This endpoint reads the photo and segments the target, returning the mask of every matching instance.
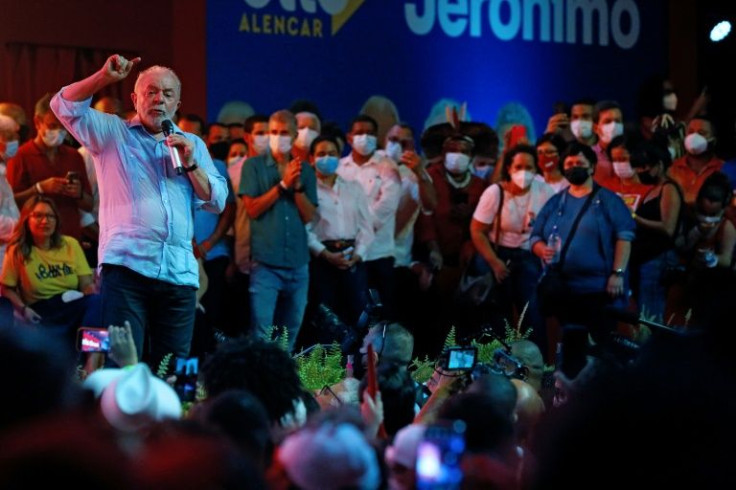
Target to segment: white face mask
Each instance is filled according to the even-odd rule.
[[[19,145],[18,139],[13,141],[10,141],[6,142],[6,145],[4,154],[5,158],[12,158],[17,152]]]
[[[353,136],[353,140],[352,147],[356,152],[365,157],[372,155],[376,148],[377,144],[377,140],[376,136],[371,135],[367,134]]]
[[[234,156],[227,159],[227,165],[230,166],[245,158],[245,157],[238,156]]]
[[[269,146],[269,134],[264,134],[262,135],[257,135],[253,136],[253,144],[254,150],[259,156],[265,153]]]
[[[306,127],[298,130],[298,135],[294,144],[298,147],[302,149],[309,149],[311,144],[319,135],[319,133],[311,128]]]
[[[285,135],[269,135],[269,145],[272,153],[275,154],[285,155],[289,153],[292,147],[292,140],[291,136]]]
[[[532,172],[525,170],[521,170],[523,171],[518,171],[512,174],[511,177],[512,182],[518,187],[522,189],[527,189],[531,183],[534,178],[534,174]]]
[[[613,121],[604,125],[600,126],[600,132],[599,136],[602,142],[608,145],[614,138],[623,134],[623,124]]]
[[[589,139],[592,135],[593,123],[589,120],[582,120],[578,119],[570,122],[570,129],[574,136],[578,139]]]
[[[398,163],[401,157],[402,153],[402,147],[400,143],[393,141],[388,141],[385,149],[387,156],[391,158],[394,162]]]
[[[678,102],[677,95],[673,92],[663,97],[663,107],[665,110],[674,112],[676,110]]]
[[[446,153],[444,163],[446,170],[452,174],[458,175],[466,173],[469,167],[470,163],[470,156],[462,153]]]
[[[615,161],[612,163],[614,172],[619,178],[626,179],[633,177],[634,171],[631,165],[630,161]]]
[[[698,133],[691,133],[685,138],[684,143],[686,149],[690,154],[695,155],[699,155],[703,153],[707,150],[708,146],[708,142],[706,138]]]
[[[43,141],[46,146],[51,148],[60,146],[63,142],[66,136],[66,131],[61,129],[56,129],[54,130],[46,130],[42,138]]]

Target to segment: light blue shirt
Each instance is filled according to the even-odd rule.
[[[216,229],[219,222],[220,216],[206,211],[202,209],[196,209],[194,216],[194,237],[196,242],[200,243],[207,239]],[[230,247],[226,236],[222,236],[220,240],[213,244],[211,249],[207,253],[206,261],[221,257],[231,257],[231,252]],[[227,203],[235,204],[235,197],[225,163],[220,160],[214,159],[213,163],[216,169],[226,180],[228,188],[228,194]]]
[[[192,249],[194,226],[194,210],[201,208],[214,213],[222,213],[228,193],[226,181],[216,170],[203,141],[194,135],[173,129],[195,143],[194,159],[208,175],[211,192],[210,201],[202,201],[197,197],[187,174],[177,175],[173,167],[168,148],[163,140],[158,141],[141,124],[137,116],[129,121],[91,109],[91,99],[75,102],[63,99],[63,88],[51,101],[51,109],[66,128],[93,156],[98,180],[100,200],[99,215],[100,234],[99,241],[99,263],[124,266],[146,277],[177,285],[199,287],[198,268]]]

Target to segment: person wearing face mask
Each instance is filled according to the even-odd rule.
[[[94,157],[100,192],[100,237],[101,291],[104,325],[119,325],[126,320],[130,323],[138,357],[155,366],[167,355],[187,358],[190,350],[199,282],[199,267],[193,252],[194,209],[201,208],[217,215],[223,211],[228,193],[226,180],[215,168],[204,142],[198,137],[173,126],[171,135],[164,135],[164,121],[171,121],[180,105],[181,83],[175,72],[163,66],[153,66],[139,73],[131,97],[137,114],[128,121],[90,108],[93,95],[108,86],[125,80],[140,62],[140,58],[129,60],[118,54],[109,57],[100,69],[88,77],[62,88],[51,101],[52,109],[63,125]],[[177,172],[172,161],[173,151],[179,154],[182,172]],[[144,339],[148,340],[149,350],[143,351]]]
[[[414,235],[414,225],[421,209],[425,211],[431,211],[435,208],[437,199],[434,187],[425,167],[425,163],[415,150],[414,136],[413,129],[406,124],[400,123],[391,127],[386,135],[385,154],[397,164],[401,181],[401,195],[396,217],[395,248],[395,267],[409,267],[412,262],[411,250],[413,245]]]
[[[437,206],[431,214],[421,213],[417,223],[415,239],[423,256],[424,261],[433,273],[432,286],[428,292],[432,299],[426,302],[435,306],[439,310],[432,315],[431,320],[437,322],[436,329],[446,329],[454,320],[452,299],[460,281],[463,269],[473,256],[474,251],[470,235],[470,224],[473,213],[486,186],[485,182],[471,173],[470,163],[473,156],[474,146],[473,140],[459,132],[446,138],[442,146],[442,163],[431,166],[428,171],[437,195]],[[426,331],[429,327],[422,326]]]
[[[647,142],[635,150],[631,157],[631,164],[643,184],[652,186],[649,192],[644,196],[634,217],[637,225],[636,238],[632,245],[631,270],[631,284],[639,309],[655,321],[662,322],[665,318],[665,307],[667,295],[666,272],[668,268],[672,269],[678,264],[674,248],[675,239],[682,230],[682,194],[677,184],[666,176],[666,170],[670,163],[669,154],[666,149],[652,142]]]
[[[295,115],[297,122],[297,137],[294,143],[293,151],[295,156],[305,161],[309,160],[309,152],[312,142],[321,134],[321,122],[318,116],[311,112],[299,112]]]
[[[547,133],[537,140],[536,148],[537,160],[537,173],[534,179],[545,183],[549,186],[556,192],[565,189],[569,184],[562,173],[561,168],[560,156],[564,151],[566,147],[565,141],[559,136],[554,134]]]
[[[684,283],[678,284],[674,294],[676,300],[670,301],[675,317],[674,324],[684,324],[688,310],[693,310],[689,325],[717,328],[710,320],[711,313],[718,310],[718,304],[734,300],[736,285],[733,268],[734,248],[736,244],[736,228],[725,216],[725,211],[730,203],[732,192],[727,176],[719,172],[715,172],[706,179],[699,191],[695,203],[695,219],[686,225],[686,232],[676,244],[687,265],[687,276]]]
[[[533,340],[546,352],[546,337],[543,324],[536,301],[536,285],[541,272],[540,260],[530,251],[531,231],[537,216],[544,205],[555,193],[551,187],[535,178],[537,165],[536,151],[532,146],[518,145],[507,153],[504,159],[503,181],[488,187],[484,192],[475,210],[470,227],[471,237],[477,253],[478,270],[492,270],[498,284],[494,328],[502,332],[505,320],[514,325],[514,308],[518,317],[525,309],[523,329],[531,328]]]
[[[606,180],[603,184],[603,186],[619,195],[633,214],[637,212],[639,206],[642,200],[652,189],[652,185],[646,185],[640,182],[637,172],[632,167],[628,140],[623,136],[618,136],[611,141],[606,151],[608,157],[612,164],[614,176]]]
[[[228,233],[234,222],[237,208],[236,197],[229,173],[230,168],[221,160],[213,159],[213,164],[219,175],[225,179],[228,191],[224,211],[218,215],[203,209],[194,209],[194,231],[193,244],[195,255],[200,259],[208,281],[207,289],[199,301],[204,311],[198,311],[195,320],[194,330],[190,355],[203,357],[205,353],[211,353],[214,348],[214,329],[223,330],[227,323],[225,315],[226,275],[232,256],[232,240]],[[231,163],[233,157],[246,153],[245,142],[241,139],[230,141],[227,164]]]
[[[570,186],[550,199],[540,212],[534,225],[530,240],[532,251],[550,267],[550,263],[559,269],[564,286],[554,304],[546,304],[544,315],[558,320],[562,324],[578,324],[587,326],[597,343],[608,341],[608,335],[615,327],[615,321],[604,314],[605,307],[610,304],[623,307],[627,302],[627,280],[631,243],[635,236],[635,224],[628,209],[619,196],[612,192],[595,184],[592,178],[596,163],[596,153],[589,147],[573,141],[563,156],[563,167]],[[559,237],[558,245],[550,242],[550,237]],[[546,298],[539,297],[540,304],[545,305]]]
[[[4,257],[6,245],[9,241],[11,237],[15,226],[20,216],[19,210],[15,201],[12,189],[6,178],[6,165],[7,159],[15,155],[17,149],[19,125],[11,118],[0,114],[0,258]]]
[[[550,117],[545,134],[554,134],[562,137],[567,142],[575,141],[590,146],[596,145],[597,137],[593,129],[593,116],[595,101],[591,99],[579,99],[571,105],[569,118],[566,112],[560,111]],[[570,137],[567,136],[569,130]]]
[[[240,186],[240,194],[251,224],[251,256],[252,260],[250,280],[251,325],[256,335],[264,337],[272,325],[284,326],[288,329],[289,350],[294,349],[306,306],[309,280],[309,254],[305,224],[313,220],[318,202],[315,172],[309,164],[293,157],[291,151],[297,135],[296,120],[292,113],[286,110],[279,110],[269,117],[269,150],[263,155],[249,158],[244,166]]]
[[[334,311],[346,325],[355,325],[367,302],[367,281],[363,257],[374,239],[373,223],[368,202],[358,183],[345,180],[336,173],[339,162],[337,141],[330,137],[319,136],[313,141],[310,152],[310,162],[315,168],[317,179],[318,211],[311,222],[307,224],[307,233],[310,252],[314,258],[310,266],[310,279],[316,302],[324,304]]]
[[[16,202],[19,206],[33,196],[40,194],[52,197],[58,207],[61,218],[61,233],[72,237],[79,241],[82,239],[82,227],[80,223],[80,211],[93,211],[93,198],[84,162],[80,154],[69,146],[63,144],[66,137],[66,131],[48,105],[52,94],[46,94],[36,103],[34,119],[37,134],[35,138],[20,146],[15,156],[7,162],[7,179],[13,189]],[[68,177],[71,172],[74,178]]]
[[[460,121],[460,132],[473,140],[474,144],[474,155],[471,161],[471,172],[486,182],[490,182],[494,172],[499,155],[499,149],[500,141],[496,132],[486,123]]]
[[[594,179],[597,184],[604,186],[606,181],[615,176],[612,165],[607,150],[611,142],[616,137],[624,134],[623,116],[621,107],[616,101],[605,100],[597,103],[594,108],[593,115],[593,128],[598,138],[598,142],[592,147],[596,154],[597,158],[597,162],[595,169]]]
[[[396,216],[401,194],[401,181],[397,165],[382,152],[377,152],[377,137],[378,125],[374,119],[366,115],[359,115],[350,124],[351,129],[347,137],[352,149],[349,155],[341,159],[336,173],[345,180],[359,183],[371,209],[375,239],[367,250],[364,257],[369,287],[378,290],[386,314],[389,318],[395,315],[395,290],[394,267]]]
[[[723,165],[723,161],[715,155],[715,132],[712,122],[704,117],[697,117],[689,121],[687,127],[685,141],[686,154],[682,157],[675,160],[668,171],[668,176],[679,185],[683,192],[686,204],[693,208],[697,194],[705,181],[711,174],[720,171]]]
[[[227,277],[231,280],[230,294],[234,324],[238,326],[239,330],[246,331],[250,316],[250,297],[249,289],[251,266],[251,223],[241,198],[236,201],[236,212],[231,233],[233,237],[233,261],[227,273]],[[257,114],[246,118],[244,125],[245,155],[228,165],[228,173],[237,195],[241,195],[239,191],[242,179],[242,169],[248,159],[265,154],[269,147],[269,117],[262,114]],[[237,144],[230,149],[238,155],[242,153],[243,147]]]

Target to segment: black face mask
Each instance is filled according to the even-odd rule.
[[[658,180],[658,178],[654,176],[651,175],[649,171],[645,171],[645,172],[638,173],[638,176],[641,183],[645,185],[653,185],[657,184]]]
[[[590,176],[589,169],[584,167],[577,167],[577,166],[565,170],[564,175],[567,180],[573,185],[581,185],[585,183]]]
[[[225,142],[220,142],[210,145],[209,150],[212,157],[214,159],[225,161],[229,152],[229,144],[226,140]]]

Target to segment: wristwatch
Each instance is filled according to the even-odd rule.
[[[190,166],[186,167],[184,167],[184,172],[191,172],[197,169],[199,164],[195,163]]]
[[[619,268],[612,270],[612,274],[614,274],[619,277],[623,277],[625,272],[624,268]]]

